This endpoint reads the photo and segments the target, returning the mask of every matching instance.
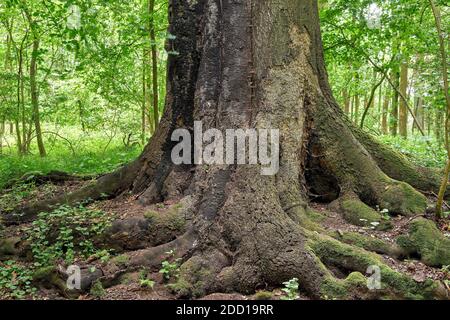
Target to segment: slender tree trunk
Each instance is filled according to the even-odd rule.
[[[81,100],[78,100],[77,103],[78,107],[78,111],[81,127],[83,132],[86,132],[86,127],[84,117],[84,111],[83,104]]]
[[[389,133],[388,126],[388,119],[389,107],[390,97],[388,94],[388,89],[385,94],[384,99],[382,111],[382,116],[381,127],[382,133],[386,135]]]
[[[358,124],[359,119],[359,115],[360,99],[359,95],[357,94],[354,99],[354,120],[355,124]]]
[[[379,90],[378,88],[378,93],[377,106],[378,104],[377,117],[378,129],[381,129],[382,125],[382,121],[383,105],[384,101],[383,100],[383,85],[380,85]]]
[[[151,67],[152,81],[152,93],[153,113],[153,117],[154,127],[155,131],[158,126],[159,122],[159,102],[158,79],[158,63],[156,38],[154,18],[155,12],[154,10],[155,0],[149,0],[148,4],[149,20],[149,31],[151,50],[150,49],[151,54],[152,68]]]
[[[396,136],[398,132],[399,112],[399,94],[397,90],[393,90],[393,95],[391,108],[390,121],[390,129],[391,135]],[[400,84],[400,73],[397,67],[393,70],[393,81],[396,88],[399,88]]]
[[[32,55],[30,65],[30,87],[31,93],[32,115],[36,132],[36,136],[38,147],[39,153],[41,157],[46,157],[46,152],[43,140],[41,125],[40,120],[39,104],[39,100],[37,84],[37,70],[38,72],[37,63],[37,59],[39,47],[39,40],[36,38],[33,39]]]
[[[11,59],[11,41],[10,36],[11,35],[7,34],[5,42],[6,42],[6,50],[5,55],[4,68],[5,72],[9,73],[12,71],[10,67]],[[3,152],[3,141],[6,130],[5,125],[6,127],[6,114],[2,113],[1,115],[0,128],[0,154],[4,153]]]
[[[427,108],[426,111],[426,118],[427,132],[427,136],[429,136],[430,137],[432,133],[432,115],[431,108]]]
[[[343,91],[344,108],[344,110],[345,114],[349,115],[350,109],[350,99],[347,88],[346,90],[345,88]]]
[[[17,84],[17,112],[15,117],[16,141],[17,146],[19,155],[24,155],[23,145],[25,141],[22,140],[22,137],[19,122],[20,117],[24,118],[23,117],[25,105],[24,107],[24,92],[23,69],[23,55],[24,43],[26,39],[27,35],[25,35],[23,39],[20,47],[18,51],[18,61]]]
[[[444,136],[443,133],[443,121],[444,119],[443,114],[441,110],[437,109],[436,111],[435,109],[435,125],[434,123],[435,134],[436,140],[440,143],[444,142],[443,141]]]
[[[415,111],[416,117],[421,127],[425,129],[425,116],[423,102],[423,98],[419,96],[417,97],[416,98],[415,106]],[[413,132],[418,128],[416,123],[414,121],[413,126]]]
[[[141,141],[142,145],[145,145],[146,129],[146,109],[147,111],[146,104],[147,98],[146,85],[147,87],[146,80],[146,53],[144,48],[143,52],[142,67],[142,96],[141,117]]]
[[[399,112],[399,133],[403,138],[407,138],[408,132],[407,127],[408,129],[408,111],[406,103],[403,99],[400,99]],[[404,61],[401,65],[400,87],[400,91],[403,96],[407,98],[408,78],[408,63]]]
[[[355,96],[352,96],[351,98],[350,113],[350,118],[352,122],[354,118],[354,110],[355,100]]]
[[[366,103],[366,106],[362,115],[360,126],[360,128],[363,128],[365,119],[368,112],[371,107],[372,107],[373,110],[375,99],[376,90],[381,86],[385,78],[385,76],[382,76],[380,81],[377,82],[372,89],[369,97]]]

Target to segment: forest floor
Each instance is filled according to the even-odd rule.
[[[76,298],[86,300],[96,299],[113,300],[117,299],[136,300],[168,300],[177,298],[171,291],[161,272],[145,274],[144,279],[151,279],[151,285],[144,281],[142,270],[125,274],[119,282],[108,288],[81,294]],[[339,213],[331,211],[326,204],[312,203],[311,207],[322,216],[321,224],[327,231],[342,234],[346,232],[351,232],[378,239],[394,244],[398,235],[407,233],[407,227],[410,221],[417,217],[385,217],[391,222],[392,228],[386,231],[378,231],[371,227],[360,227],[352,225],[346,222]],[[62,193],[69,192],[90,182],[70,181],[60,184],[47,183],[37,186],[25,183],[0,192],[0,210],[19,204],[24,205]],[[86,206],[87,210],[99,210],[108,221],[120,219],[142,218],[151,210],[163,211],[165,206],[170,207],[174,203],[167,203],[143,207],[132,196],[123,195],[115,199],[97,202]],[[423,282],[427,279],[441,280],[448,285],[450,278],[449,270],[430,267],[417,260],[399,260],[386,255],[381,255],[386,263],[393,269],[409,275],[418,282]],[[33,299],[67,299],[60,291],[51,286],[40,286],[32,291],[26,289],[17,293],[17,289],[2,289],[2,281],[0,278],[0,299],[14,298]],[[280,299],[284,296],[282,283],[279,288],[267,288],[253,295],[227,294],[218,293],[207,296],[201,299],[230,300]],[[104,271],[110,260],[116,258],[128,252],[117,253],[111,250],[102,256],[106,259],[100,259],[98,253],[106,252],[100,248],[90,257],[75,257],[73,264],[80,265],[94,265]],[[27,224],[0,229],[0,239],[10,238],[27,239],[29,230],[35,228],[36,224]],[[11,257],[15,264],[21,267],[12,275],[11,282],[21,278],[20,270],[31,270],[36,269],[35,262],[29,255],[21,258]],[[448,237],[450,236],[450,226],[448,220],[435,221],[442,233]],[[68,265],[61,251],[55,260],[57,264],[64,267]],[[24,286],[29,289],[31,284],[17,282],[18,287]],[[0,247],[0,267],[6,258],[2,259]],[[309,298],[300,294],[300,300]],[[428,216],[424,214],[427,218],[435,220],[433,216]],[[429,201],[435,201],[431,194]]]

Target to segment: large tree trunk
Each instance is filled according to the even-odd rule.
[[[172,248],[184,261],[176,287],[183,296],[201,295],[216,291],[252,292],[267,285],[276,285],[297,276],[303,290],[313,297],[372,297],[386,294],[405,297],[404,285],[411,294],[435,296],[437,288],[434,283],[419,284],[387,267],[379,259],[364,251],[339,242],[324,234],[322,228],[309,219],[308,193],[319,195],[320,200],[331,202],[346,216],[353,212],[352,207],[377,215],[368,205],[379,205],[393,213],[412,215],[423,213],[426,206],[425,198],[406,183],[396,181],[386,175],[381,169],[396,170],[383,161],[384,155],[406,166],[404,158],[384,148],[348,121],[332,96],[325,69],[318,15],[317,2],[313,0],[255,1],[207,0],[190,1],[170,0],[170,33],[176,36],[166,45],[180,54],[169,58],[166,106],[160,125],[139,159],[115,173],[100,178],[97,184],[66,196],[64,201],[73,201],[88,196],[93,200],[105,194],[113,196],[130,189],[143,205],[181,199],[183,215],[189,221],[185,232],[171,242],[158,242],[159,246],[143,249],[132,254],[128,266],[157,267],[165,253]],[[255,128],[280,129],[280,171],[274,176],[260,175],[260,165],[174,165],[171,160],[171,152],[176,143],[171,141],[171,133],[178,128],[193,128],[195,121],[202,121],[203,129],[216,128],[220,130]],[[368,292],[363,275],[370,265],[379,265],[386,282],[384,290]],[[431,185],[430,179],[413,170],[397,171],[398,177]],[[32,218],[34,210],[22,210],[22,216],[6,215],[6,223]],[[351,274],[345,279],[337,279],[331,271],[334,267]],[[410,171],[417,175],[417,179],[408,177]],[[46,205],[63,201],[57,198]]]

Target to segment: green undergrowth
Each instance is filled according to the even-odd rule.
[[[110,250],[102,248],[95,242],[111,224],[113,217],[108,216],[105,212],[89,208],[80,203],[77,207],[71,207],[63,205],[50,212],[41,212],[31,226],[23,229],[25,244],[29,249],[30,253],[28,257],[29,263],[25,264],[19,260],[15,261],[12,256],[4,262],[0,260],[0,298],[11,299],[20,299],[32,297],[36,290],[33,285],[42,278],[50,271],[54,269],[56,263],[64,261],[67,265],[90,258],[106,263],[111,257]],[[102,289],[98,286],[94,286],[93,296],[99,297]],[[4,238],[0,243],[2,247],[9,243]],[[10,253],[7,247],[5,247],[5,253]]]
[[[57,260],[62,259],[69,264],[73,262],[76,257],[86,258],[93,256],[97,256],[101,258],[108,255],[95,246],[95,239],[102,235],[112,222],[112,218],[105,214],[103,211],[90,209],[81,204],[75,207],[71,207],[63,205],[51,212],[42,212],[26,231],[33,256],[35,266],[40,267],[50,265]]]
[[[33,274],[31,270],[25,266],[16,262],[12,260],[9,260],[4,262],[0,261],[0,299],[22,299],[33,296],[36,290],[32,283],[33,278]]]
[[[47,153],[47,157],[41,158],[35,148],[31,148],[31,154],[23,156],[18,156],[13,140],[8,148],[3,148],[0,158],[0,190],[5,187],[10,180],[19,178],[25,174],[31,172],[38,172],[42,174],[57,170],[73,174],[86,175],[99,174],[112,171],[118,167],[137,158],[141,151],[140,145],[125,146],[120,139],[113,139],[110,143],[109,139],[99,134],[82,135],[78,132],[72,132],[68,131],[67,136],[72,144],[71,148],[64,140],[58,140],[46,141]]]
[[[443,143],[437,143],[436,140],[429,137],[424,137],[420,135],[409,136],[407,140],[399,136],[395,137],[389,135],[377,136],[380,141],[406,156],[406,157],[417,165],[432,168],[443,168],[445,165],[447,157]]]

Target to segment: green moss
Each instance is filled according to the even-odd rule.
[[[9,238],[3,239],[0,240],[0,257],[5,256],[11,255],[15,255],[17,253],[16,244],[20,242],[20,238],[14,237],[13,238]]]
[[[403,255],[403,250],[395,244],[390,243],[386,241],[374,237],[366,236],[353,232],[349,232],[341,233],[335,232],[331,235],[336,239],[348,244],[356,246],[373,252],[390,255],[396,257]]]
[[[33,274],[33,280],[38,281],[43,280],[50,279],[55,272],[56,272],[55,267],[51,266],[47,266],[49,267],[43,267],[36,270]]]
[[[172,292],[176,294],[180,297],[189,297],[193,296],[192,292],[193,290],[193,286],[187,280],[183,278],[179,278],[175,283],[168,284],[167,286]]]
[[[47,285],[51,285],[57,288],[67,296],[67,297],[74,298],[79,295],[75,292],[70,292],[67,287],[66,281],[61,278],[57,270],[54,266],[43,267],[38,269],[34,271],[32,277],[34,282],[42,283]]]
[[[254,299],[257,300],[271,300],[273,296],[273,293],[268,291],[259,291],[254,295]]]
[[[402,182],[398,182],[387,187],[382,194],[379,205],[383,208],[388,209],[390,212],[407,216],[423,213],[426,211],[427,203],[426,197],[418,192],[408,184]]]
[[[92,286],[90,290],[90,294],[96,298],[102,298],[106,293],[105,289],[104,289],[102,284],[98,279]]]
[[[159,214],[159,213],[153,210],[150,210],[144,213],[144,217],[148,220],[153,221],[158,218]]]
[[[199,257],[193,257],[185,262],[180,268],[180,275],[177,280],[173,283],[168,285],[169,288],[180,297],[188,298],[192,297],[196,298],[204,296],[207,292],[205,291],[214,280],[214,275],[208,267]]]
[[[123,267],[127,265],[130,259],[128,255],[123,255],[125,254],[117,256],[113,258],[112,258],[111,262],[115,264],[120,267]]]
[[[376,293],[376,296],[393,297],[408,299],[427,299],[434,298],[437,293],[437,283],[432,281],[427,281],[423,283],[418,283],[411,278],[395,271],[388,267],[377,254],[371,253],[359,248],[345,244],[329,237],[311,232],[310,237],[309,246],[313,251],[322,261],[326,265],[338,266],[347,270],[353,270],[361,274],[365,274],[370,266],[376,266],[380,268],[380,272],[382,289],[379,292],[371,291],[366,292],[369,296]],[[343,281],[332,277],[324,279],[322,293],[330,298],[345,298],[350,296],[349,288],[356,286],[359,291],[363,282],[359,275],[351,275],[353,276]],[[365,284],[364,288],[368,289]]]
[[[381,222],[381,215],[376,211],[365,204],[361,201],[357,199],[350,198],[346,198],[341,201],[341,208],[343,212],[344,217],[348,222],[358,226],[370,226],[372,222]]]
[[[321,213],[314,210],[308,207],[306,210],[306,215],[310,220],[314,222],[319,223],[325,220],[326,217],[322,214]]]
[[[330,299],[350,299],[357,289],[360,293],[367,290],[367,279],[361,273],[357,272],[353,272],[345,279],[337,279],[333,277],[327,277],[322,284],[321,289],[322,298],[327,300]]]
[[[422,262],[430,266],[441,267],[441,266],[450,264],[450,240],[443,235],[432,221],[423,218],[419,218],[411,222],[408,235],[404,235],[397,238],[398,245],[405,249],[408,254],[418,254],[421,258]]]
[[[132,274],[127,273],[127,274],[122,275],[119,280],[120,284],[128,285],[134,282],[135,280]]]

